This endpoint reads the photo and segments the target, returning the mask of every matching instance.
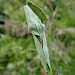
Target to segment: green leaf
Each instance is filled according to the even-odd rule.
[[[45,30],[45,24],[43,24],[39,18],[28,5],[25,5],[24,8],[27,22],[29,31],[33,34],[38,35],[42,34]]]
[[[26,15],[26,20],[27,20],[29,30],[32,33],[35,43],[37,51],[40,57],[40,59],[45,70],[46,70],[47,73],[47,64],[50,69],[50,70],[52,74],[51,66],[50,66],[49,54],[48,54],[48,47],[47,48],[46,35],[45,35],[45,24],[42,23],[38,16],[33,11],[28,5],[26,5],[24,6],[25,14]],[[42,43],[40,42],[40,38],[42,40]],[[39,36],[37,37],[37,36]],[[39,37],[39,38],[38,37]]]
[[[41,62],[46,72],[47,72],[47,66],[45,57],[44,52],[40,43],[38,39],[34,34],[33,36],[35,43],[37,51],[40,57]]]
[[[50,69],[52,75],[52,69],[51,68],[49,56],[48,49],[47,45],[45,32],[44,32],[42,36],[43,42],[43,48],[46,60],[47,63]]]
[[[36,5],[31,2],[28,2],[28,6],[30,6],[30,7],[40,19],[42,22],[43,23],[47,24],[47,20],[48,20],[46,15],[44,11],[40,8],[36,6]]]

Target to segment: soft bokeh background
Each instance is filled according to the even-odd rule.
[[[0,75],[46,75],[44,70],[39,59],[39,57],[36,50],[35,46],[34,41],[31,34],[28,32],[27,27],[26,20],[23,7],[25,0],[0,0]],[[60,65],[61,70],[60,75],[75,75],[75,0],[60,0],[60,2],[55,2],[55,0],[30,0],[38,6],[43,9],[46,14],[48,18],[48,24],[46,26],[46,30],[47,40],[49,51],[50,58],[53,71],[53,75],[55,75],[57,69]],[[52,14],[55,13],[56,13],[55,17],[53,18],[52,19]],[[38,13],[40,13],[39,11]]]

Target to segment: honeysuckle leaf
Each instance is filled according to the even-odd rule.
[[[51,72],[53,72],[51,71],[50,60],[49,60],[48,47],[47,48],[46,35],[45,35],[45,24],[44,23],[42,23],[42,21],[39,19],[39,17],[33,12],[33,10],[27,5],[24,6],[25,14],[26,15],[26,20],[27,20],[28,27],[29,31],[32,33],[33,37],[34,38],[35,44],[36,45],[36,48],[39,56],[40,56],[40,60],[41,60],[42,64],[46,72],[47,72],[47,64],[49,67]],[[40,39],[42,40],[40,41]],[[39,36],[37,37],[37,36]],[[40,37],[38,38],[38,37]],[[41,42],[42,41],[42,43]]]
[[[41,62],[46,72],[47,72],[47,66],[45,57],[44,52],[40,43],[38,39],[34,34],[33,36],[36,46],[37,51],[40,57]]]
[[[28,26],[28,30],[33,34],[38,35],[42,34],[45,30],[45,24],[43,24],[36,14],[33,12],[31,8],[27,5],[25,5],[24,8],[26,16],[26,18]]]
[[[48,49],[47,45],[45,32],[42,34],[43,44],[43,48],[46,59],[46,61],[50,69],[52,75],[52,69],[51,68],[49,56]]]
[[[30,6],[30,7],[40,19],[42,22],[43,23],[47,24],[47,20],[48,20],[46,15],[44,11],[40,8],[31,2],[28,2],[28,6]]]

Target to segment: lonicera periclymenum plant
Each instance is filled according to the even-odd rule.
[[[41,13],[42,15],[38,14],[40,15],[36,14],[36,12],[33,12],[36,10],[37,11],[41,10],[42,12],[42,10],[36,7],[35,6],[35,5],[29,2],[27,2],[29,3],[25,5],[24,8],[25,13],[28,26],[28,30],[32,33],[35,43],[38,54],[40,58],[42,64],[46,72],[47,72],[47,68],[51,69],[50,70],[51,75],[52,73],[52,69],[51,68],[49,56],[47,44],[46,40],[45,29],[45,25],[46,21],[45,23],[46,19],[45,21],[46,18],[43,12]],[[40,13],[39,11],[38,13]],[[41,16],[43,15],[43,17]],[[42,18],[41,19],[41,17],[42,17]]]
[[[50,63],[49,55],[48,50],[46,39],[45,28],[46,23],[47,25],[47,18],[45,14],[42,9],[41,9],[32,3],[31,2],[27,2],[25,6],[24,5],[25,16],[26,14],[26,19],[28,26],[28,30],[32,33],[35,43],[38,54],[40,58],[42,64],[46,72],[48,72],[48,67],[49,69],[49,71],[50,75],[52,75],[52,69]],[[58,68],[56,72],[56,75],[58,75],[60,72],[60,68]],[[56,4],[58,1],[59,0],[56,0]],[[55,16],[54,13],[53,15]]]

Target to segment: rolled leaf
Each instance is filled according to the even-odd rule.
[[[41,45],[39,41],[35,35],[33,35],[33,36],[35,43],[37,51],[40,57],[41,62],[46,72],[47,72],[47,66],[45,57],[44,52]]]
[[[50,70],[52,74],[52,69],[51,68],[49,56],[48,49],[47,45],[45,32],[44,32],[42,36],[43,42],[43,48],[46,60],[47,63],[50,69]]]
[[[52,74],[51,66],[50,66],[49,54],[48,54],[48,47],[47,48],[46,35],[45,35],[45,24],[43,23],[42,22],[39,18],[28,5],[27,5],[24,6],[25,14],[26,15],[26,20],[27,20],[28,27],[29,31],[32,33],[34,39],[36,47],[39,56],[39,55],[41,62],[45,70],[47,72],[47,64],[49,66],[50,69]],[[40,39],[41,39],[42,43],[40,42]],[[38,35],[38,37],[37,36]],[[40,37],[38,38],[38,37]]]
[[[24,8],[26,16],[26,18],[28,26],[29,31],[33,34],[38,35],[42,34],[43,32],[44,30],[45,32],[45,23],[44,25],[38,17],[28,5],[25,5]]]

